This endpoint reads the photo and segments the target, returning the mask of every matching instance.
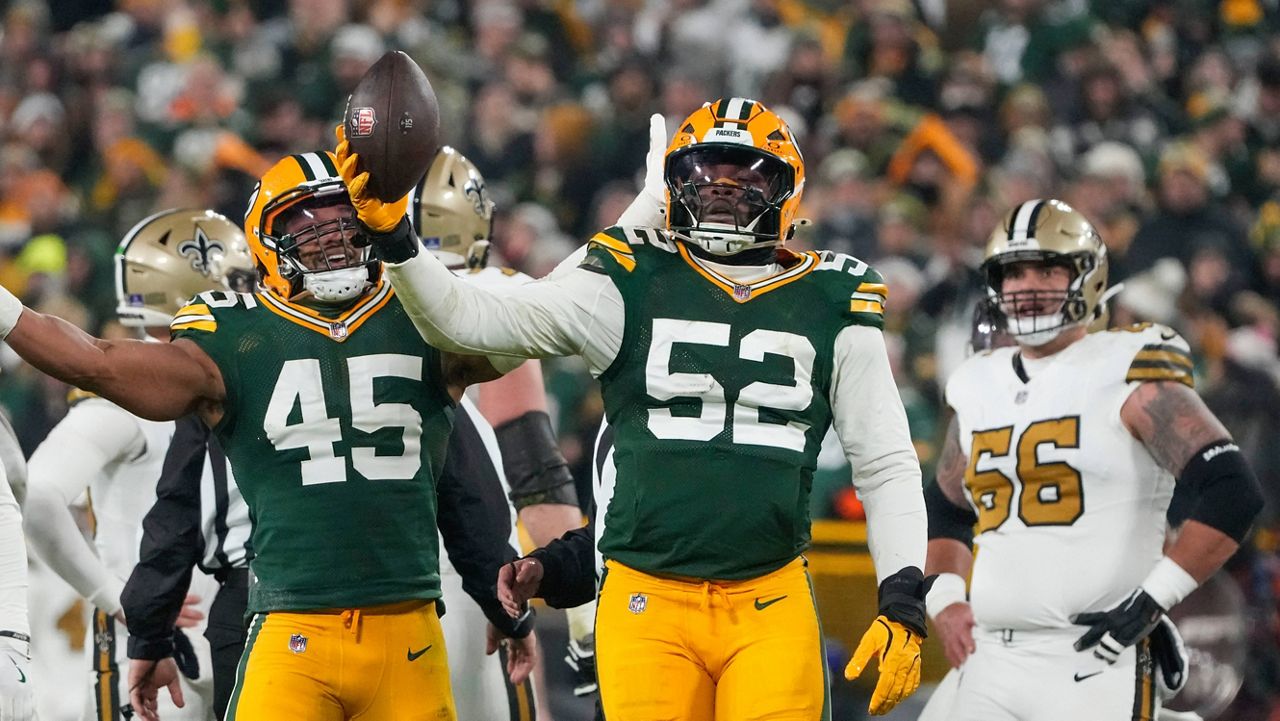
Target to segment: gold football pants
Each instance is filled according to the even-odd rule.
[[[276,612],[254,616],[228,710],[227,721],[280,721],[287,719],[314,721],[439,721],[456,719],[444,640],[434,601],[414,601],[367,608],[318,612]]]
[[[608,721],[816,721],[829,718],[828,685],[819,619],[804,559],[798,558],[781,569],[758,578],[734,582],[694,582],[654,577],[612,561],[607,562],[597,607],[596,652],[601,698]]]

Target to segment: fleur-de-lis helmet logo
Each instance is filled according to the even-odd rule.
[[[194,237],[184,241],[178,245],[177,250],[180,255],[189,260],[192,268],[208,277],[213,272],[212,262],[216,256],[221,256],[225,252],[223,246],[215,240],[209,238],[200,226],[196,225]]]

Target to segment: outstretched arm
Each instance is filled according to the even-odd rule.
[[[10,325],[12,329],[4,339],[25,361],[50,376],[113,401],[135,415],[152,420],[171,420],[196,410],[207,416],[216,412],[225,394],[221,373],[212,359],[191,341],[179,340],[172,343],[153,343],[133,340],[109,341],[93,337],[67,321],[22,307],[8,291],[0,290],[6,298],[0,307],[0,328]],[[16,325],[2,321],[16,319]]]

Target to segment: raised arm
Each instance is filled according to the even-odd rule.
[[[191,412],[201,412],[208,419],[219,412],[225,393],[221,374],[214,362],[192,342],[181,339],[170,344],[130,340],[110,341],[95,338],[62,319],[23,308],[9,292],[0,288],[0,337],[5,328],[12,328],[3,338],[23,360],[50,376],[113,401],[135,415],[152,420],[172,420]]]

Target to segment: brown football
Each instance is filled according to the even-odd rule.
[[[369,191],[381,201],[393,202],[405,196],[426,172],[439,149],[439,108],[437,98],[425,74],[409,56],[398,50],[385,54],[366,72],[350,95],[344,115],[345,132],[353,151],[360,156],[360,169],[370,172]]]

